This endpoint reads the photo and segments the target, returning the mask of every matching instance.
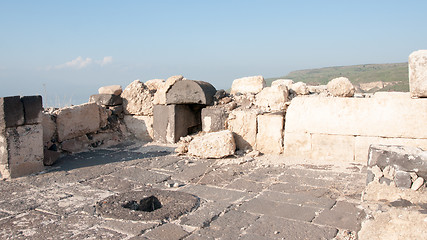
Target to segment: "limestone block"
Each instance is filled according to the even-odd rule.
[[[153,116],[143,116],[125,115],[123,120],[129,132],[131,132],[137,139],[145,141],[152,141],[154,136],[153,127]]]
[[[173,84],[174,85],[177,81],[180,81],[184,79],[182,75],[177,75],[168,78],[165,83],[158,87],[156,92],[154,95],[153,104],[158,105],[165,105],[166,103],[166,95],[169,90]]]
[[[414,52],[410,54],[408,63],[409,67],[409,80],[410,92],[412,97],[427,97],[427,50],[420,50]]]
[[[288,90],[286,86],[282,85],[276,85],[278,86],[271,87],[267,87],[257,94],[256,97],[255,105],[266,111],[284,111],[286,107],[285,101],[286,102],[287,102],[288,96]]]
[[[360,98],[342,98],[320,97],[296,97],[292,101],[287,110],[285,132],[331,134],[340,135],[368,136],[406,138],[414,138],[427,139],[427,99],[404,99],[400,98],[392,99]]]
[[[58,141],[61,142],[65,140],[71,139],[89,133],[97,131],[100,127],[100,114],[98,105],[95,103],[88,103],[80,105],[59,109],[57,112],[57,117],[56,124],[57,122]]]
[[[43,129],[40,123],[34,125],[30,125],[7,128],[4,132],[4,136],[0,137],[0,155],[2,156],[0,164],[0,169],[1,175],[5,178],[23,176],[43,170]]]
[[[43,140],[44,146],[47,146],[55,136],[56,132],[56,124],[52,118],[52,117],[50,114],[46,113],[42,113],[42,122],[41,122],[43,129]]]
[[[154,105],[153,127],[154,133],[154,140],[158,142],[167,143],[174,143],[179,141],[180,137],[183,137],[201,130],[201,110],[200,106],[194,105]]]
[[[355,88],[348,78],[343,77],[339,77],[339,78],[332,79],[332,80],[328,82],[327,87],[328,91],[334,96],[339,97],[350,97],[354,96]]]
[[[183,81],[178,81],[174,83],[166,93],[166,104],[195,104],[212,105],[214,101],[214,96],[217,90],[209,83],[201,81],[185,80],[181,80]]]
[[[325,94],[327,94],[327,86],[325,85],[319,85],[317,86],[307,86],[310,93]]]
[[[228,114],[224,108],[220,107],[206,107],[208,108],[203,108],[201,112],[202,124],[202,130],[205,132],[215,132],[219,131],[227,129],[226,128],[226,124],[228,116]]]
[[[25,120],[24,117],[24,111],[23,104],[21,101],[19,96],[14,96],[12,97],[4,97],[0,98],[0,129],[7,127],[13,127],[23,125]]]
[[[378,145],[376,144],[387,145],[401,145],[406,146],[417,147],[423,149],[427,149],[427,139],[423,139],[401,138],[395,138],[375,137],[357,136],[355,139],[355,162],[365,163],[368,161],[369,147],[373,144]]]
[[[74,138],[66,140],[61,143],[61,147],[63,151],[69,152],[71,153],[75,153],[87,150],[89,148],[90,142],[87,136],[85,135]]]
[[[257,121],[258,126],[258,130],[256,138],[256,148],[259,152],[273,154],[278,154],[282,153],[283,149],[283,136],[284,118],[283,114],[279,113],[280,114],[269,114],[259,115]]]
[[[259,93],[266,85],[264,78],[261,76],[250,76],[252,77],[247,77],[236,79],[233,81],[231,89],[231,94],[241,93],[244,94],[249,94],[247,93],[255,94]]]
[[[311,155],[311,135],[308,133],[285,133],[284,136],[284,157],[295,158],[310,159]]]
[[[237,148],[244,150],[255,149],[256,142],[257,124],[257,111],[248,109],[249,110],[235,110],[230,113],[228,120],[228,129],[233,132],[236,143]]]
[[[45,166],[49,166],[53,165],[60,156],[60,152],[50,150],[45,147],[44,150],[44,154],[43,163]]]
[[[119,85],[110,85],[108,86],[104,86],[99,88],[98,91],[99,94],[112,94],[118,96],[122,93],[122,87]]]
[[[422,149],[413,147],[392,145],[371,145],[369,151],[368,166],[372,166],[376,165],[383,168],[391,164],[397,171],[414,172],[420,177],[427,178],[427,151],[423,151]]]
[[[373,96],[375,98],[398,98],[409,99],[411,97],[409,92],[375,92]]]
[[[122,97],[121,99],[120,95],[108,94],[95,94],[90,96],[89,100],[90,104],[92,102],[94,102],[99,105],[108,106],[112,106],[121,105],[123,102]]]
[[[27,125],[30,124],[37,124],[41,123],[41,113],[43,109],[42,102],[42,97],[38,95],[36,96],[25,96],[21,97],[21,102],[23,103],[24,111],[24,115],[25,123],[23,123]]]
[[[165,80],[163,79],[151,79],[153,80],[149,80],[145,82],[145,84],[151,92],[152,91],[157,91],[165,82]]]
[[[329,135],[325,134],[312,134],[312,148],[311,159],[315,160],[324,161],[349,162],[354,162],[354,137],[352,136]]]
[[[124,110],[125,114],[136,115],[149,115],[149,116],[153,114],[153,101],[152,103],[153,98],[150,91],[143,83],[138,80],[135,80],[125,88],[121,95],[123,102]]]
[[[306,83],[302,82],[298,82],[291,85],[290,91],[297,95],[305,95],[309,94],[309,91],[307,86]]]
[[[288,90],[289,89],[291,88],[292,84],[294,84],[294,81],[290,79],[278,79],[276,80],[271,83],[271,87],[282,86],[286,86]]]
[[[209,133],[205,135],[196,137],[191,141],[188,147],[188,154],[195,156],[202,158],[222,158],[234,154],[236,147],[235,140],[234,142],[233,134],[228,130],[224,130],[219,132]]]

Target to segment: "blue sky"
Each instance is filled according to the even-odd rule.
[[[218,89],[228,89],[235,78],[262,74],[265,78],[282,76],[293,70],[357,64],[405,62],[411,52],[420,49],[427,49],[427,1],[267,1],[220,1],[183,1],[96,1],[42,1],[0,0],[0,96],[43,94],[46,105],[65,104],[70,101],[74,104],[82,103],[102,85],[119,84],[125,87],[136,78],[145,81],[155,78],[166,78],[172,75],[182,74],[189,79],[208,81]]]

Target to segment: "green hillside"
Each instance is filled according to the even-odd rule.
[[[408,72],[408,63],[394,63],[392,64],[371,64],[347,66],[328,67],[317,69],[311,69],[294,71],[285,76],[266,79],[267,85],[271,85],[271,82],[277,79],[291,79],[295,82],[301,81],[311,85],[324,85],[334,78],[341,77],[341,76],[346,77],[356,86],[364,83],[377,82],[381,81],[385,83],[391,83],[391,84],[381,89],[381,91],[409,91]],[[378,88],[371,90],[372,91],[379,90]]]

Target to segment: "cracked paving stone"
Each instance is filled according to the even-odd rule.
[[[21,197],[23,198],[11,199],[7,201],[1,201],[0,204],[0,209],[5,212],[10,213],[16,214],[20,213],[37,208],[41,204],[36,199],[27,197]]]
[[[2,226],[0,230],[0,239],[70,239],[72,234],[66,227],[59,224],[61,217],[49,214],[36,211],[30,211],[23,214],[18,215],[8,219],[0,220],[0,225]]]
[[[334,199],[317,197],[310,194],[304,193],[292,193],[294,194],[282,193],[269,191],[265,191],[257,198],[270,200],[272,201],[285,202],[298,205],[301,206],[308,206],[318,208],[329,209],[333,207],[336,202]]]
[[[235,166],[226,166],[223,168],[216,169],[207,173],[206,174],[192,180],[191,182],[196,184],[207,185],[211,185],[216,186],[223,187],[231,183],[232,181],[241,176],[244,175],[243,169],[239,168]]]
[[[271,167],[269,168],[259,168],[254,170],[250,173],[248,174],[243,177],[256,182],[262,182],[267,183],[274,182],[277,177],[285,171],[288,169],[281,167]]]
[[[336,205],[331,209],[325,209],[315,218],[313,222],[317,224],[326,225],[335,227],[343,229],[347,229],[353,231],[359,231],[361,226],[361,222],[365,215],[363,211],[357,208],[354,204],[340,201],[336,203]]]
[[[267,184],[265,183],[252,181],[245,179],[240,178],[236,179],[231,183],[225,186],[225,188],[231,189],[235,189],[243,191],[248,192],[258,193],[262,191],[266,188]]]
[[[160,168],[170,169],[169,167],[172,165],[182,161],[183,164],[185,162],[180,158],[176,156],[170,155],[168,155],[161,158],[153,158],[151,162],[150,163],[149,168],[157,168],[162,169]]]
[[[129,167],[122,169],[111,174],[114,176],[121,178],[125,180],[130,180],[136,182],[140,184],[153,184],[162,182],[170,179],[170,175],[163,174],[148,170],[146,170],[136,167]]]
[[[196,210],[185,216],[181,217],[180,222],[180,224],[185,225],[196,227],[204,227],[210,224],[211,221],[218,216],[223,212],[229,207],[232,205],[230,203],[220,202],[202,202],[198,208]]]
[[[233,203],[246,200],[253,198],[256,194],[237,191],[231,190],[208,186],[204,185],[187,185],[179,189],[181,191],[186,192],[207,200],[216,201],[222,201],[228,203]]]
[[[280,217],[310,222],[313,220],[316,215],[316,212],[320,211],[319,208],[306,207],[280,202],[276,202],[260,198],[256,198],[242,204],[238,209],[241,211],[245,211],[256,214],[264,214],[264,215]]]
[[[293,175],[286,172],[286,173],[278,177],[278,181],[281,182],[291,183],[295,184],[302,185],[317,187],[321,187],[326,188],[331,186],[334,182],[329,180],[325,180],[320,178],[309,177],[303,176]]]
[[[71,237],[73,239],[124,239],[128,237],[126,234],[124,234],[108,229],[100,227],[94,227],[81,232],[76,234]]]
[[[81,184],[86,184],[92,187],[108,191],[111,191],[117,193],[125,192],[133,190],[137,188],[143,187],[143,185],[117,177],[108,175],[109,176],[102,176],[98,178],[90,180],[86,182],[85,182]]]
[[[220,216],[211,223],[208,228],[203,228],[197,231],[187,238],[188,240],[195,239],[238,239],[246,230],[259,216],[255,215],[234,210],[231,210]]]
[[[130,235],[136,236],[141,234],[147,230],[149,229],[153,229],[154,227],[158,226],[158,223],[150,223],[138,222],[122,220],[108,219],[103,222],[102,224],[103,227],[111,230]]]
[[[267,237],[273,239],[331,239],[335,237],[338,231],[334,228],[323,226],[318,226],[313,224],[270,216],[262,216],[247,228],[246,234],[250,235],[254,234],[263,237]],[[252,238],[247,238],[243,237],[243,239],[250,239]]]
[[[182,239],[189,234],[187,231],[183,230],[181,226],[174,224],[170,223],[166,223],[166,224],[160,226],[150,231],[149,231],[142,235],[142,236],[152,240],[178,240]]]
[[[308,193],[314,195],[312,196],[320,197],[325,196],[329,193],[329,189],[325,188],[318,188],[311,186],[307,186],[290,183],[276,183],[271,185],[267,188],[269,189],[267,190],[274,191],[285,193]]]
[[[186,182],[190,182],[190,181],[203,175],[207,173],[213,169],[211,166],[213,162],[211,161],[205,161],[201,162],[197,162],[193,164],[195,165],[189,165],[189,166],[185,168],[180,172],[176,174],[172,175],[172,179]]]

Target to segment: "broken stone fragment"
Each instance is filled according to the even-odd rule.
[[[427,50],[420,50],[414,52],[410,54],[408,63],[409,67],[409,77],[410,93],[412,97],[427,97]]]
[[[396,185],[396,187],[403,188],[410,188],[412,183],[410,174],[408,172],[402,171],[396,171],[394,179],[394,181]]]
[[[422,177],[418,177],[412,184],[411,189],[415,191],[419,189],[424,183],[424,179]]]
[[[273,87],[268,87],[264,88],[261,92],[256,95],[255,105],[266,111],[284,111],[286,107],[286,102],[288,98],[288,89],[286,86],[282,85],[277,85]]]
[[[294,81],[290,79],[278,79],[276,80],[271,83],[271,87],[282,86],[286,86],[288,90],[289,89],[291,88],[292,84],[294,84]]]
[[[119,85],[111,85],[107,86],[104,86],[99,88],[98,91],[99,94],[112,94],[118,96],[122,93],[122,87]]]
[[[328,90],[333,96],[338,97],[352,97],[354,96],[355,88],[348,78],[343,77],[339,77],[339,78],[332,79],[329,83],[328,81],[327,88]]]
[[[250,76],[252,77],[247,77],[236,79],[233,81],[231,89],[231,94],[235,94],[239,93],[244,94],[256,94],[260,92],[266,85],[264,78],[261,76]]]
[[[89,102],[94,102],[99,105],[108,106],[114,106],[121,105],[123,102],[122,98],[118,95],[110,94],[93,94],[95,95],[91,95],[89,99]]]
[[[306,83],[302,82],[298,82],[291,85],[290,89],[293,94],[300,95],[305,95],[309,94],[309,91],[307,86]]]
[[[188,147],[188,153],[191,155],[202,158],[222,158],[234,154],[236,147],[233,135],[230,130],[226,130],[218,132],[209,133],[205,135],[196,137],[191,141]]]
[[[129,114],[143,116],[141,115],[148,116],[153,116],[153,100],[152,102],[153,97],[149,89],[143,83],[138,80],[136,80],[127,86],[121,95],[123,99],[123,103],[124,109],[125,114]]]
[[[152,79],[145,82],[146,87],[147,86],[150,91],[154,91],[154,92],[158,90],[164,83],[165,82],[164,79]]]
[[[165,105],[166,103],[166,95],[170,88],[178,81],[180,81],[184,79],[185,78],[181,75],[175,75],[177,76],[172,76],[167,79],[166,82],[165,82],[158,87],[153,99],[153,104],[160,105]]]

